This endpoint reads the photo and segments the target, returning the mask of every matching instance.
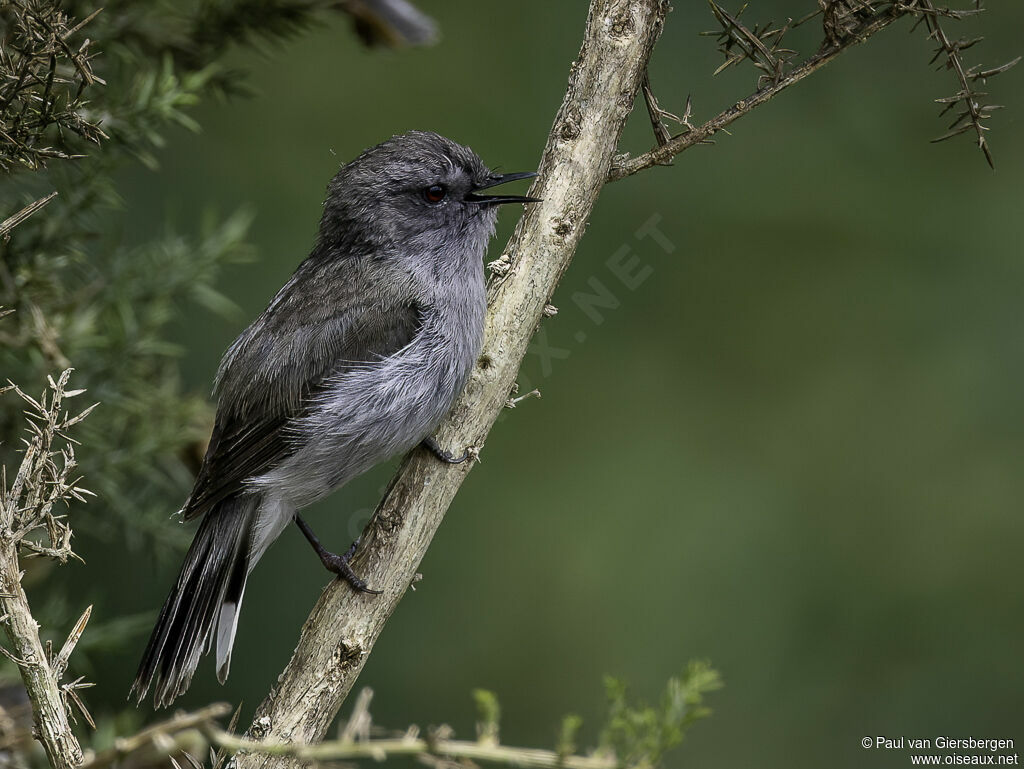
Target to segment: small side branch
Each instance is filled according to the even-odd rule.
[[[945,134],[934,139],[932,143],[943,141],[973,130],[977,139],[977,145],[984,155],[990,167],[994,168],[994,162],[984,133],[988,130],[983,124],[1000,105],[989,105],[982,103],[982,98],[988,94],[974,90],[975,83],[1004,72],[1018,63],[1021,57],[994,68],[983,70],[979,67],[965,68],[961,55],[962,51],[980,42],[981,38],[952,40],[947,36],[939,20],[941,14],[929,0],[918,0],[924,12],[922,18],[929,31],[929,36],[938,44],[932,62],[941,57],[945,58],[945,68],[954,70],[961,89],[953,96],[936,100],[946,105],[940,114],[945,114],[959,105],[960,109]]]
[[[224,716],[231,711],[230,706],[225,703],[216,703],[191,713],[180,713],[169,719],[153,725],[132,736],[117,739],[113,747],[99,753],[88,755],[85,760],[77,769],[104,769],[118,764],[126,757],[153,747],[158,756],[172,756],[183,751],[196,750],[197,740],[202,735],[196,732],[219,732],[215,725],[215,720]],[[205,740],[201,739],[197,742],[202,742],[205,748]]]
[[[722,29],[716,33],[701,33],[705,35],[717,34],[720,40],[719,49],[724,55],[726,60],[714,73],[716,75],[728,68],[748,59],[755,67],[763,73],[759,81],[759,85],[769,82],[777,83],[783,75],[786,62],[795,55],[795,51],[781,47],[782,40],[790,27],[790,20],[781,28],[769,22],[760,28],[756,26],[751,30],[740,22],[739,17],[746,5],[734,16],[730,14],[713,0],[708,0],[712,12]]]
[[[899,6],[894,5],[879,15],[859,25],[842,42],[825,48],[784,74],[780,74],[747,98],[741,100],[709,121],[670,140],[634,158],[620,159],[609,173],[608,181],[617,181],[656,165],[667,165],[674,156],[695,145],[706,141],[716,133],[759,106],[767,102],[783,90],[801,81],[826,65],[842,53],[858,43],[863,42],[908,13]]]

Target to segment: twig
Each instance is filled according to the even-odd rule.
[[[9,233],[17,226],[44,207],[58,195],[57,190],[48,195],[26,206],[5,220],[0,225],[0,238],[7,238]]]
[[[880,31],[909,12],[895,5],[879,15],[860,24],[841,42],[824,49],[758,90],[749,97],[741,100],[709,121],[658,146],[632,159],[620,159],[610,172],[608,181],[616,181],[656,165],[665,165],[675,156],[694,145],[706,141],[713,135],[757,107],[767,102],[783,90],[797,83],[826,65],[843,52]]]
[[[621,132],[639,87],[650,53],[660,33],[669,4],[663,0],[591,0],[583,46],[571,72],[568,89],[548,139],[532,195],[544,199],[526,211],[506,249],[508,269],[491,281],[484,349],[469,384],[436,435],[447,446],[483,446],[489,430],[504,408],[531,338],[543,316],[543,310],[582,237],[589,214],[606,179]],[[423,450],[407,456],[366,530],[354,566],[384,594],[368,598],[335,581],[327,587],[307,621],[294,654],[273,692],[261,704],[246,737],[271,744],[320,742],[362,668],[387,619],[415,577],[417,567],[472,463],[444,466]],[[239,754],[239,768],[288,765],[289,759]]]
[[[51,664],[58,681],[66,670],[68,661],[72,652],[80,639],[91,616],[93,606],[90,604],[81,616],[68,637],[57,656]]]
[[[659,146],[668,142],[672,136],[663,121],[664,116],[673,119],[678,123],[682,123],[681,119],[662,109],[658,103],[650,84],[649,73],[645,71],[641,86],[642,91],[656,141]]]
[[[403,755],[435,756],[441,758],[460,759],[536,769],[621,769],[621,764],[613,757],[602,755],[580,756],[572,755],[566,756],[554,751],[496,745],[488,741],[463,741],[447,739],[434,739],[409,736],[390,739],[373,739],[362,741],[341,740],[310,744],[258,742],[242,738],[210,727],[206,732],[211,741],[233,753],[247,752],[255,756],[284,757],[305,761],[368,759],[379,761]]]
[[[352,742],[358,739],[364,740],[369,739],[370,728],[372,724],[369,708],[373,695],[373,690],[369,687],[364,687],[357,696],[351,713],[349,717],[340,728],[337,739],[342,743]]]
[[[130,737],[118,738],[112,748],[86,756],[84,762],[76,769],[100,769],[114,765],[127,756],[152,746],[157,748],[161,756],[168,756],[194,746],[196,729],[204,730],[213,729],[213,721],[231,712],[231,706],[225,703],[215,703],[197,711],[189,713],[179,713],[169,719],[150,726]]]
[[[988,130],[983,124],[1000,105],[984,105],[979,99],[986,94],[974,90],[973,82],[1002,73],[1020,61],[1020,57],[1001,66],[979,72],[977,68],[965,70],[960,53],[980,41],[981,39],[950,41],[939,21],[940,13],[929,0],[918,0],[924,13],[922,18],[938,47],[932,63],[942,55],[946,60],[945,67],[954,70],[961,88],[954,96],[935,100],[946,105],[940,114],[944,114],[959,104],[962,108],[945,134],[932,140],[933,143],[944,141],[973,129],[976,134],[978,147],[983,153],[990,167],[994,169],[994,162],[984,133]]]
[[[759,85],[767,81],[777,83],[782,76],[785,63],[796,52],[781,48],[781,42],[791,25],[791,19],[781,28],[775,28],[773,22],[769,22],[761,28],[749,29],[738,20],[746,5],[734,16],[730,14],[713,0],[708,0],[712,13],[723,29],[719,32],[702,34],[706,35],[717,34],[721,40],[719,48],[727,59],[713,74],[717,75],[729,67],[745,60],[751,61],[753,65],[764,73],[759,81]]]

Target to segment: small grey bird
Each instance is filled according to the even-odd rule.
[[[423,443],[445,462],[464,461],[441,449],[430,436],[463,388],[481,348],[485,306],[483,256],[496,224],[498,204],[536,201],[526,196],[480,194],[501,183],[536,176],[532,173],[499,174],[489,170],[472,150],[432,132],[411,132],[378,144],[341,168],[329,185],[315,247],[265,310],[231,345],[221,363],[214,386],[218,407],[212,436],[192,492],[181,511],[184,520],[203,516],[179,576],[163,606],[143,656],[130,695],[140,702],[153,686],[156,707],[167,706],[188,688],[201,655],[215,647],[218,680],[225,682],[248,574],[273,541],[294,520],[327,568],[360,591],[373,592],[347,565],[355,545],[342,557],[325,550],[298,512],[382,461]]]

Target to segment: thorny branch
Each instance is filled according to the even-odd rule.
[[[72,148],[72,136],[97,145],[106,136],[95,120],[87,115],[86,88],[105,82],[93,72],[90,39],[74,45],[72,41],[99,12],[95,12],[77,24],[60,10],[56,2],[44,0],[10,0],[0,5],[0,20],[6,33],[0,41],[0,170],[7,170],[16,164],[33,169],[41,168],[49,159],[78,157]]]
[[[65,402],[84,391],[68,389],[70,368],[56,380],[49,378],[49,388],[36,400],[11,383],[0,392],[12,391],[27,404],[26,415],[30,435],[13,481],[8,485],[6,466],[0,472],[0,612],[0,622],[4,627],[12,648],[0,647],[0,652],[18,667],[32,706],[36,737],[41,741],[53,769],[69,769],[82,761],[82,751],[70,727],[76,709],[90,725],[94,722],[77,691],[91,686],[80,679],[61,683],[70,657],[88,621],[92,607],[87,608],[56,656],[43,644],[26,595],[22,587],[20,557],[46,556],[63,563],[76,557],[71,547],[71,529],[56,508],[73,500],[82,501],[91,493],[78,485],[73,447],[68,431],[88,416],[92,406],[72,417],[65,409]]]
[[[728,68],[745,60],[750,60],[756,68],[764,73],[759,80],[759,86],[768,82],[777,83],[782,76],[786,62],[797,53],[793,50],[781,47],[782,39],[790,28],[791,20],[779,29],[771,21],[749,30],[739,19],[746,5],[734,16],[730,14],[713,0],[708,0],[713,14],[721,26],[721,30],[717,32],[706,32],[702,35],[717,35],[719,39],[719,50],[725,55],[726,61],[713,73],[716,75]]]
[[[936,57],[946,56],[945,67],[956,71],[961,87],[956,95],[936,101],[946,105],[943,113],[961,104],[961,109],[948,132],[933,141],[941,141],[974,129],[978,138],[978,145],[991,166],[992,157],[983,133],[988,129],[982,124],[999,105],[982,105],[979,100],[985,93],[974,91],[972,85],[1006,71],[1017,63],[1021,57],[994,68],[964,67],[960,53],[982,39],[950,41],[942,29],[938,20],[943,17],[957,20],[976,13],[978,9],[961,11],[935,7],[930,0],[896,0],[872,6],[864,0],[819,0],[819,11],[779,27],[770,22],[760,27],[748,28],[739,21],[740,14],[731,15],[713,0],[708,1],[722,29],[717,34],[727,61],[715,72],[748,59],[762,72],[755,92],[696,128],[691,128],[665,141],[659,135],[656,147],[634,158],[619,155],[609,175],[609,181],[616,181],[656,165],[670,165],[673,157],[696,144],[705,143],[716,133],[787,88],[819,70],[842,53],[906,16],[915,17],[926,26],[938,45]],[[794,52],[780,46],[785,32],[819,14],[823,15],[823,27],[826,38],[821,50],[789,69]]]
[[[891,8],[869,20],[861,22],[844,42],[826,47],[775,80],[760,88],[748,98],[742,100],[705,123],[672,138],[666,143],[656,147],[634,158],[623,156],[618,157],[609,174],[608,181],[616,181],[656,165],[667,165],[674,156],[694,145],[704,142],[736,120],[768,101],[781,91],[799,82],[824,66],[857,42],[862,42],[903,16],[903,12]]]
[[[1008,70],[1020,61],[1020,57],[997,67],[982,69],[978,65],[966,69],[959,53],[978,43],[982,38],[950,40],[939,22],[940,16],[949,16],[952,12],[936,9],[930,0],[918,0],[923,11],[921,18],[929,31],[929,37],[936,41],[937,47],[932,63],[941,57],[945,57],[944,68],[953,70],[956,74],[961,89],[952,96],[935,100],[945,106],[940,114],[944,114],[960,105],[960,110],[944,135],[934,138],[932,142],[940,142],[974,129],[978,145],[984,154],[989,166],[994,168],[993,158],[984,134],[989,129],[982,124],[994,110],[1000,109],[1002,105],[985,105],[979,100],[988,93],[973,90],[974,85],[980,80],[984,85],[987,79]],[[958,14],[952,13],[953,18],[960,18]],[[976,7],[981,0],[976,0]]]

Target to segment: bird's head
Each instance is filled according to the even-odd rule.
[[[435,250],[482,251],[494,229],[498,207],[503,204],[536,202],[536,198],[520,195],[492,194],[492,189],[504,183],[537,176],[532,172],[501,174],[490,170],[471,149],[432,132],[414,131],[392,138],[363,152],[359,157],[342,167],[329,185],[321,229],[321,241],[345,240],[354,235],[374,249],[395,247]]]

